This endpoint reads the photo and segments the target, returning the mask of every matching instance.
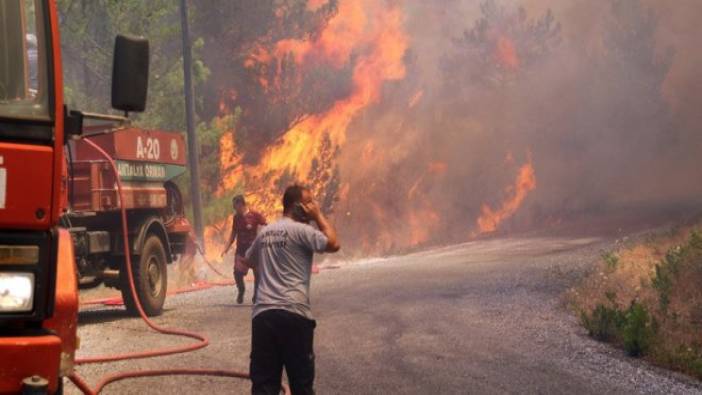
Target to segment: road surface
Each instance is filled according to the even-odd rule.
[[[702,385],[694,380],[650,366],[643,361],[627,358],[622,352],[588,338],[566,306],[562,295],[611,241],[594,238],[515,238],[480,241],[403,256],[339,264],[313,277],[312,304],[318,323],[315,342],[317,357],[317,393],[322,394],[351,393],[355,394],[562,393],[594,394],[621,393],[702,394]],[[233,287],[222,287],[168,298],[165,314],[156,320],[163,325],[182,327],[205,333],[211,340],[210,347],[193,353],[159,358],[80,367],[79,372],[93,384],[101,375],[118,370],[175,367],[236,369],[247,370],[250,338],[250,305],[235,305]],[[137,350],[149,347],[182,344],[185,340],[153,334],[137,319],[127,318],[120,309],[101,308],[80,313],[81,356]],[[249,383],[232,379],[197,377],[139,379],[111,384],[104,394],[173,394],[249,393]],[[78,393],[69,383],[67,393]]]

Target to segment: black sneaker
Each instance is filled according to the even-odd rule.
[[[242,304],[243,302],[243,298],[244,294],[243,292],[239,292],[237,298],[237,304]]]

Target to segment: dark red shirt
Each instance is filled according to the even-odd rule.
[[[265,217],[259,213],[251,210],[250,210],[244,215],[235,214],[233,218],[233,223],[232,232],[236,234],[237,244],[236,254],[240,256],[244,256],[247,250],[256,238],[258,227],[267,224]]]

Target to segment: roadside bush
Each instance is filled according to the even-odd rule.
[[[673,286],[674,277],[677,275],[680,263],[684,257],[685,251],[682,247],[678,246],[669,250],[662,262],[655,265],[655,274],[652,280],[652,287],[658,291],[660,307],[665,311],[670,303],[670,297]]]
[[[667,252],[663,260],[655,266],[655,273],[651,281],[651,285],[658,293],[660,306],[662,310],[666,311],[671,301],[671,295],[674,290],[674,286],[683,279],[679,278],[682,276],[699,274],[701,272],[702,262],[701,256],[702,248],[702,237],[698,231],[692,231],[686,244],[672,248]]]
[[[647,354],[650,349],[654,338],[656,326],[645,306],[637,302],[633,302],[627,310],[623,311],[610,302],[611,306],[607,306],[599,303],[591,313],[581,312],[581,320],[589,335],[600,341],[621,343],[628,355],[636,357]]]
[[[589,335],[600,341],[613,341],[619,338],[620,330],[623,325],[625,318],[624,314],[617,307],[609,307],[599,303],[590,315],[585,312],[581,312],[581,321],[583,325],[587,330]]]
[[[654,337],[656,327],[655,322],[651,318],[645,306],[637,302],[633,302],[625,315],[624,323],[622,326],[622,338],[625,351],[631,356],[637,357],[647,354],[651,347]]]
[[[606,264],[608,269],[612,270],[616,269],[619,263],[619,258],[615,253],[611,252],[607,252],[602,254],[602,258],[605,263]]]
[[[689,226],[613,252],[603,253],[599,265],[571,294],[583,325],[591,336],[597,340],[611,342],[624,349],[629,356],[644,357],[657,364],[687,373],[702,379],[702,286],[702,234]]]

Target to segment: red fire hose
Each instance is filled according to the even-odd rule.
[[[83,140],[97,150],[110,164],[115,175],[119,197],[122,227],[124,252],[131,294],[141,318],[154,331],[167,335],[187,337],[198,341],[189,345],[148,350],[139,352],[76,359],[76,365],[107,362],[130,359],[135,359],[169,355],[197,350],[206,347],[210,342],[204,335],[179,329],[171,329],[158,326],[146,316],[141,305],[135,286],[131,262],[131,257],[128,239],[128,233],[126,209],[123,204],[124,200],[121,180],[113,159],[99,146],[87,138]],[[173,375],[199,375],[240,378],[249,378],[248,373],[230,370],[213,370],[176,368],[172,369],[122,372],[103,377],[94,389],[91,389],[84,379],[75,372],[70,375],[69,379],[85,394],[94,395],[99,394],[106,385],[118,381],[129,378],[147,377]],[[289,393],[289,389],[283,386],[285,393]]]

